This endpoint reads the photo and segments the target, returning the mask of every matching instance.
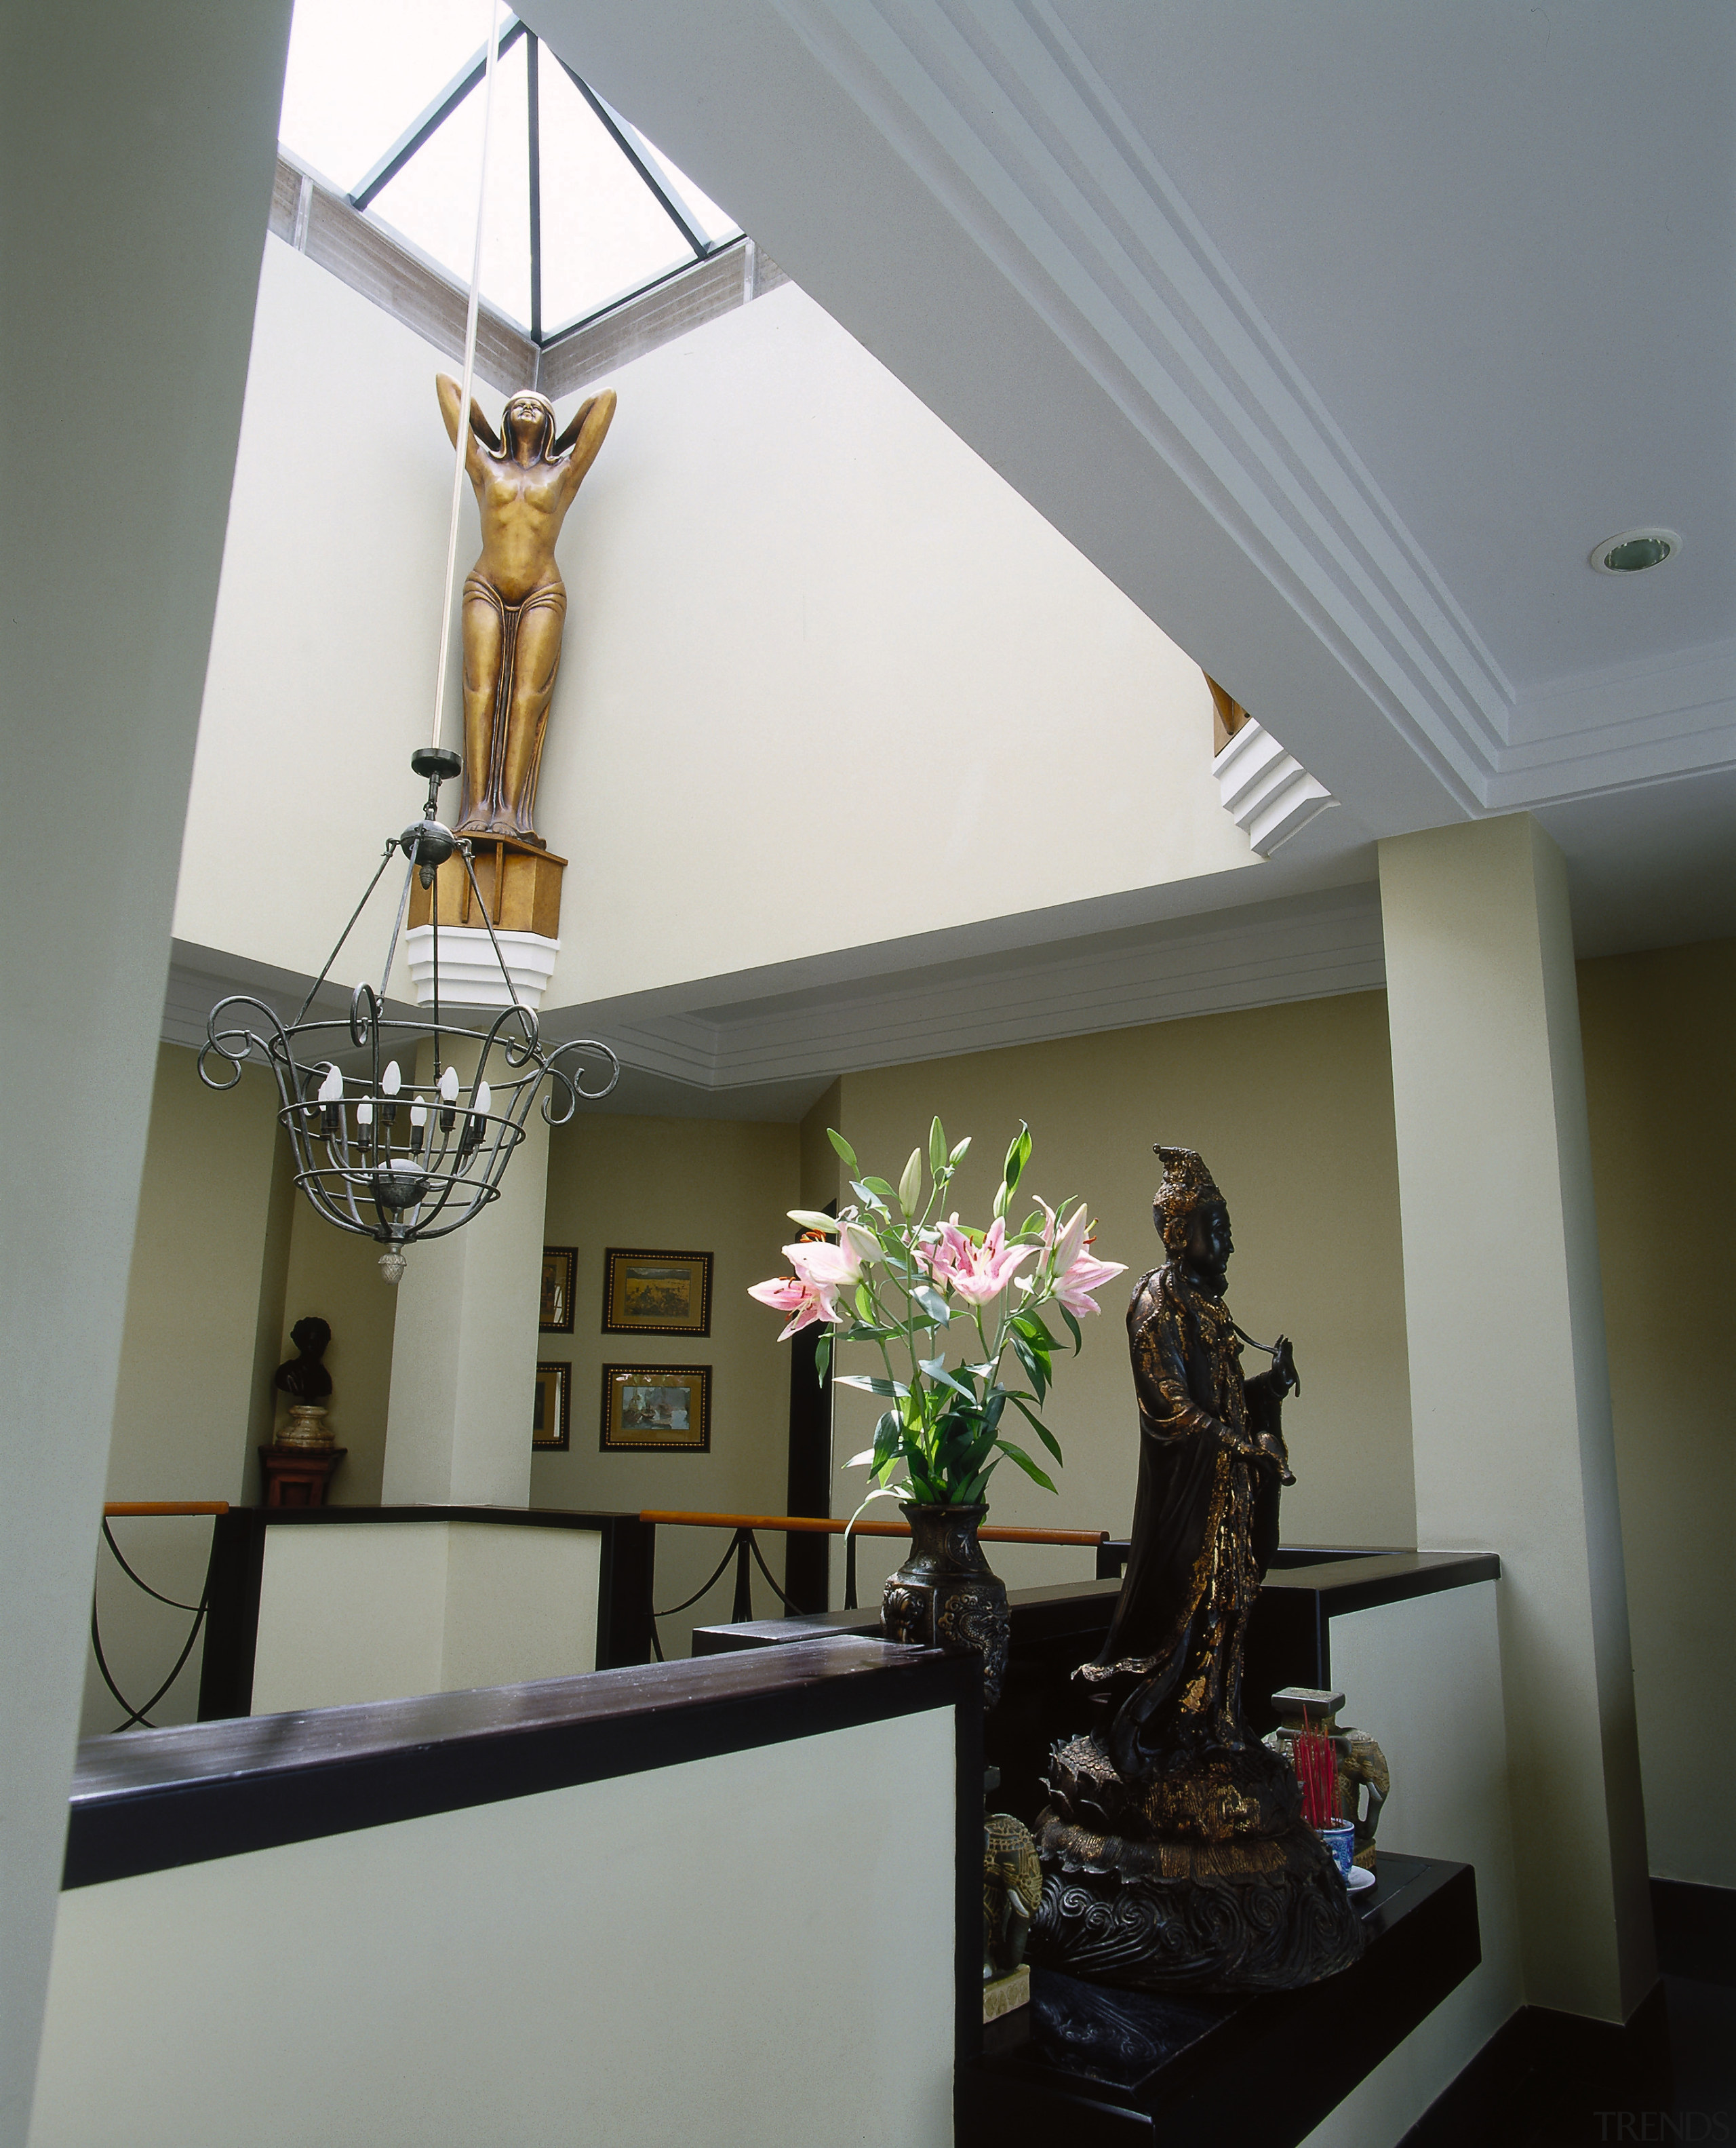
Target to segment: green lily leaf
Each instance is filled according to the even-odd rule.
[[[853,1177],[859,1174],[859,1167],[855,1151],[851,1146],[837,1130],[827,1127],[827,1137],[835,1151],[849,1169]]]
[[[1011,1337],[1014,1349],[1027,1376],[1031,1379],[1039,1403],[1045,1398],[1048,1384],[1046,1363],[1024,1334],[1016,1328]]]
[[[1040,1437],[1057,1463],[1063,1463],[1064,1458],[1058,1442],[1052,1433],[1023,1400],[1015,1394],[1011,1398]]]
[[[830,1332],[822,1334],[817,1343],[815,1353],[816,1378],[821,1387],[825,1385],[830,1361],[832,1342]]]
[[[1004,1439],[997,1443],[1001,1453],[1009,1457],[1038,1485],[1053,1493],[1057,1493],[1057,1488],[1051,1478],[1022,1449]]]
[[[918,1283],[912,1288],[911,1296],[914,1302],[918,1305],[935,1326],[943,1327],[949,1325],[955,1315],[941,1296],[931,1285]]]
[[[974,1389],[959,1380],[946,1367],[943,1358],[936,1358],[919,1361],[921,1368],[932,1383],[963,1398],[974,1408],[978,1400]]]
[[[1024,1309],[1012,1316],[1011,1325],[1044,1355],[1052,1354],[1055,1342],[1045,1324],[1034,1312]]]
[[[1032,1141],[1028,1125],[1021,1120],[1020,1131],[1009,1146],[1004,1167],[1004,1181],[1009,1195],[1016,1187],[1031,1153]]]
[[[871,1393],[884,1397],[908,1398],[911,1390],[904,1384],[877,1376],[848,1374],[837,1376],[837,1383],[850,1385]]]

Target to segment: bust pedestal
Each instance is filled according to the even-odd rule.
[[[348,1450],[333,1446],[296,1446],[271,1445],[259,1448],[264,1491],[263,1503],[268,1508],[324,1506],[326,1503],[330,1482]]]

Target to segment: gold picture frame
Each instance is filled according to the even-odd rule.
[[[712,1254],[709,1252],[678,1252],[611,1247],[605,1249],[603,1332],[606,1333],[653,1333],[710,1337]]]
[[[711,1368],[708,1366],[653,1366],[609,1364],[603,1367],[600,1451],[710,1453]]]
[[[532,1447],[534,1452],[568,1451],[570,1447],[571,1391],[571,1365],[566,1362],[538,1362],[532,1416]]]
[[[576,1280],[576,1248],[571,1246],[544,1246],[539,1332],[554,1333],[574,1332],[574,1290]]]

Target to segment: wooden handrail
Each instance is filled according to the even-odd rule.
[[[103,1504],[104,1518],[153,1516],[222,1516],[231,1511],[228,1501],[203,1502],[110,1502]]]
[[[851,1525],[842,1519],[800,1516],[776,1516],[678,1511],[644,1510],[638,1518],[644,1523],[758,1530],[795,1533],[844,1534]],[[978,1530],[979,1538],[990,1541],[1096,1547],[1110,1540],[1107,1531],[1059,1530],[986,1525]],[[851,1534],[907,1538],[912,1533],[908,1523],[870,1520],[855,1522]]]

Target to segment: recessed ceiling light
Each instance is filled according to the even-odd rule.
[[[1613,575],[1629,575],[1658,566],[1681,551],[1683,540],[1678,534],[1667,529],[1655,528],[1630,530],[1602,541],[1592,550],[1589,563],[1598,572]]]

